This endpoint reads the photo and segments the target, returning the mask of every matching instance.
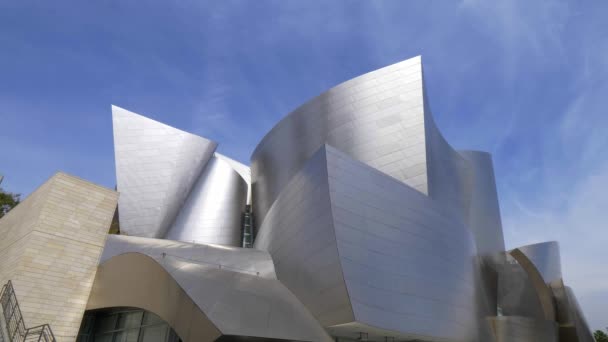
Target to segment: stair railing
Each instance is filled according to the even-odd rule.
[[[11,281],[9,280],[2,288],[0,292],[0,303],[2,310],[2,315],[0,316],[0,320],[6,329],[7,336],[3,336],[6,342],[31,342],[35,341],[42,342],[56,342],[56,340],[49,325],[45,324],[30,328],[26,328],[16,295]]]

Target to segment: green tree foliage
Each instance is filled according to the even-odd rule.
[[[20,194],[15,194],[8,192],[4,191],[1,187],[0,190],[0,218],[2,217],[18,204],[19,204],[20,200]]]
[[[600,330],[596,330],[594,333],[594,337],[596,341],[597,342],[608,342],[608,335],[602,331]]]

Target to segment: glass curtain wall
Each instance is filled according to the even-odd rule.
[[[115,308],[103,310],[89,311],[85,313],[78,337],[76,342],[181,342],[178,336],[169,325],[156,315],[150,312],[144,310],[133,308]]]

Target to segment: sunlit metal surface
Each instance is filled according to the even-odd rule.
[[[253,249],[247,249],[217,245],[184,243],[180,241],[125,236],[109,235],[100,262],[102,263],[114,256],[127,252],[141,252],[156,259],[164,257],[199,263],[208,264],[212,267],[221,268],[271,279],[276,279],[274,264],[268,253]]]
[[[477,151],[455,151],[445,139],[435,124],[425,94],[425,122],[426,134],[429,196],[441,204],[447,209],[452,209],[456,215],[460,215],[473,234],[476,244],[478,255],[494,263],[499,264],[503,262],[502,253],[505,249],[498,201],[491,157],[488,153]]]
[[[472,234],[461,221],[429,198],[406,185],[328,146],[323,146],[310,160],[280,194],[260,229],[255,247],[269,251],[274,260],[278,278],[302,301],[321,323],[327,327],[356,322],[382,329],[387,336],[424,336],[427,341],[470,341],[475,339],[478,327],[474,257],[476,253]],[[336,329],[351,338],[356,336],[357,330]]]
[[[559,246],[556,241],[549,241],[520,247],[516,248],[527,257],[540,273],[545,283],[550,284],[556,281],[561,281],[562,277],[561,270],[561,260]]]
[[[247,336],[282,339],[293,341],[332,341],[320,325],[291,292],[275,278],[272,269],[272,261],[267,253],[253,249],[198,245],[163,240],[134,237],[112,236],[108,241],[102,257],[101,269],[115,258],[131,254],[143,254],[151,258],[164,269],[216,328],[223,335]],[[114,300],[98,286],[99,293],[93,293],[90,306],[103,307],[103,302]],[[156,279],[151,278],[145,281],[152,287]],[[156,308],[143,307],[148,310],[164,311],[157,306]],[[170,305],[162,301],[157,305]],[[163,317],[168,323],[173,320]],[[127,297],[138,297],[134,293]]]
[[[466,159],[470,168],[471,176],[469,210],[465,215],[466,221],[475,238],[478,255],[483,258],[494,264],[502,264],[504,261],[504,256],[505,246],[497,192],[491,155],[487,152],[473,151],[458,151],[458,154]]]
[[[120,195],[119,199],[120,225],[122,231],[128,235],[163,238],[176,217],[180,208],[206,163],[212,156],[217,144],[212,141],[182,131],[118,107],[112,106],[117,186]]]
[[[227,162],[242,178],[247,184],[247,204],[251,204],[251,174],[249,166],[247,166],[228,157],[223,155],[216,152],[214,156]]]
[[[473,173],[468,161],[450,146],[441,133],[435,124],[426,95],[424,93],[424,110],[425,126],[427,146],[427,160],[428,192],[429,196],[439,203],[447,210],[451,210],[453,214],[462,217],[463,221],[469,217],[469,213],[472,189],[471,189]]]
[[[239,247],[242,245],[241,222],[247,198],[248,186],[244,179],[237,173],[227,161],[214,156],[210,160],[194,185],[187,200],[181,208],[177,217],[166,237],[167,239],[200,243],[206,243],[219,244]]]
[[[128,235],[172,239],[193,242],[241,246],[241,217],[249,197],[250,179],[248,167],[214,151],[217,143],[174,128],[120,108],[113,106],[113,117],[118,190],[121,194],[119,205],[121,231]]]
[[[259,223],[263,222],[266,213],[282,189],[315,152],[326,143],[363,162],[425,193],[427,189],[424,121],[422,97],[421,57],[415,57],[360,76],[343,83],[327,91],[298,108],[281,121],[263,138],[252,155],[252,179],[254,210]]]
[[[277,124],[261,141],[252,155],[252,168],[214,152],[217,144],[114,107],[118,189],[127,197],[120,209],[121,229],[128,234],[217,244],[206,246],[173,241],[136,238],[110,238],[103,260],[111,260],[124,251],[135,251],[151,256],[182,286],[220,331],[288,336],[286,328],[304,334],[291,318],[302,316],[318,341],[326,339],[313,317],[334,336],[351,340],[384,341],[403,340],[471,342],[534,341],[556,341],[558,323],[561,341],[586,342],[588,328],[572,294],[563,286],[558,245],[552,242],[520,247],[506,253],[491,156],[483,151],[455,151],[436,126],[426,92],[420,57],[416,57],[346,81],[302,105]],[[241,246],[241,219],[245,204],[251,204],[257,226],[256,253],[231,246]],[[282,322],[278,314],[267,324],[281,326],[278,330],[253,326],[265,323],[257,320],[273,296],[281,298],[275,312],[283,310],[289,301],[298,314]],[[238,294],[229,300],[234,282],[241,284],[255,299]],[[248,319],[236,323],[232,317],[240,309]]]

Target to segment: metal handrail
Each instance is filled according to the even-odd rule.
[[[2,306],[3,316],[4,322],[8,335],[8,342],[42,341],[47,342],[57,342],[49,325],[50,324],[45,324],[25,329],[25,325],[13,286],[11,281],[9,280],[2,288],[0,292],[0,305]]]

